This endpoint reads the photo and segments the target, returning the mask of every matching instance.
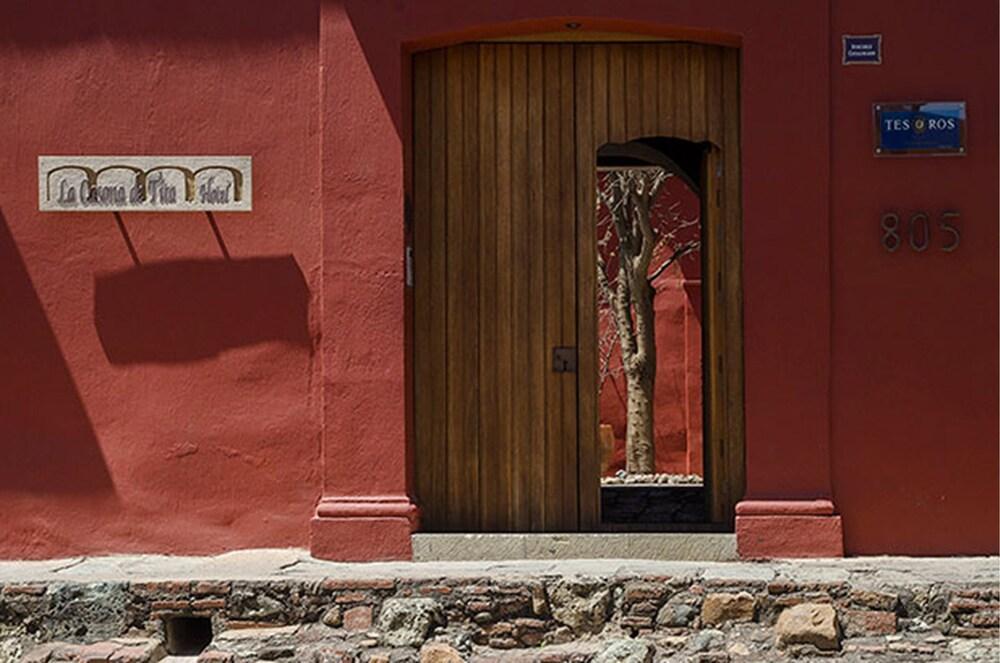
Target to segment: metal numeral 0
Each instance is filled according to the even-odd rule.
[[[881,219],[880,226],[883,231],[881,242],[882,246],[889,252],[895,252],[901,244],[901,239],[898,232],[899,224],[899,216],[894,213],[890,212],[883,215]]]
[[[927,214],[923,212],[919,212],[910,218],[909,231],[909,243],[912,249],[918,252],[925,252],[930,243],[930,229],[929,218]],[[922,242],[917,244],[917,234],[916,230],[918,223],[922,226]]]

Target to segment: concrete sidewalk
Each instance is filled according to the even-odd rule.
[[[781,575],[797,582],[847,582],[865,585],[1000,584],[1000,557],[913,557],[879,556],[836,559],[778,560],[763,562],[710,562],[619,559],[576,559],[540,560],[340,563],[314,559],[305,549],[255,549],[234,551],[212,556],[131,555],[85,556],[53,560],[28,561],[0,560],[0,583],[35,582],[137,582],[180,579],[199,580],[300,580],[334,578],[423,580],[445,577],[454,579],[488,577],[573,576],[596,576],[609,578],[644,575],[717,579],[769,581]]]

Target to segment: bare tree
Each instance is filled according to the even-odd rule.
[[[597,276],[600,304],[609,313],[612,323],[609,327],[617,339],[627,392],[626,447],[626,471],[630,473],[655,473],[653,415],[657,355],[655,331],[654,283],[672,264],[699,249],[700,239],[697,232],[698,218],[682,220],[678,201],[660,201],[663,185],[674,175],[657,166],[600,168],[597,187],[598,255]],[[601,379],[605,381],[612,371],[613,340],[601,339],[599,343]]]

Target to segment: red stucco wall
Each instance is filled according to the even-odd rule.
[[[917,0],[877,3],[860,0],[838,0],[834,4],[832,39],[842,33],[883,32],[884,64],[879,67],[837,67],[832,83],[833,117],[831,254],[833,269],[832,451],[835,505],[843,514],[846,550],[853,553],[903,553],[996,552],[998,543],[998,257],[998,4],[989,0],[944,4]],[[874,159],[871,155],[871,102],[918,99],[967,100],[968,156],[962,158]],[[942,235],[932,236],[932,247],[922,255],[905,248],[888,255],[880,245],[879,217],[892,210],[904,217],[923,210],[934,219],[944,210],[959,210],[962,245],[952,254],[939,252]]]
[[[174,2],[166,11],[145,3],[99,2],[86,9],[72,2],[5,2],[0,10],[0,351],[0,556],[62,556],[94,551],[206,552],[236,547],[307,545],[309,519],[320,491],[319,364],[316,352],[320,274],[319,162],[317,94],[318,8],[310,4]],[[251,154],[254,159],[254,212],[215,215],[227,260],[204,213],[122,214],[122,221],[141,264],[135,264],[114,217],[108,213],[39,213],[35,195],[38,154]]]
[[[404,236],[399,227],[370,221],[403,218],[404,190],[394,187],[408,146],[406,51],[487,36],[562,29],[570,19],[599,30],[650,30],[666,36],[742,45],[742,169],[759,175],[743,180],[744,221],[745,319],[747,496],[752,499],[829,497],[831,490],[830,466],[829,75],[829,10],[823,5],[778,2],[738,3],[721,0],[665,4],[651,0],[622,3],[570,0],[497,3],[472,3],[444,0],[432,4],[369,0],[322,4],[324,111],[323,136],[341,149],[324,152],[338,174],[349,168],[353,177],[344,182],[332,178],[324,192],[323,209],[339,210],[344,195],[366,214],[352,217],[333,210],[326,220],[349,225],[336,231],[365,244],[378,263],[349,268],[372,277],[370,288],[382,295],[366,312],[374,319],[391,321],[404,312],[405,292],[393,287]],[[386,541],[371,532],[384,505],[405,502],[406,484],[400,470],[405,419],[397,415],[405,404],[406,375],[396,344],[368,344],[378,361],[379,380],[350,381],[357,388],[345,395],[331,389],[326,398],[327,418],[336,417],[336,430],[323,436],[326,458],[339,458],[359,448],[361,438],[373,445],[345,466],[327,463],[325,493],[331,497],[328,517],[314,526],[313,550],[334,557],[360,557],[373,549],[387,550]],[[375,81],[345,86],[342,71],[354,69],[359,52]],[[401,529],[397,531],[393,552],[405,556],[409,543]],[[378,392],[389,395],[387,403],[368,400]],[[377,431],[369,431],[369,419],[377,413]],[[393,341],[391,328],[376,339]],[[794,105],[794,115],[782,110],[781,104]],[[345,549],[342,540],[364,541]],[[333,276],[324,278],[333,293]],[[350,121],[353,134],[341,130]],[[338,320],[350,320],[346,308]]]
[[[0,332],[1,556],[53,556],[95,551],[202,552],[236,547],[305,545],[314,504],[322,492],[335,528],[314,536],[313,545],[362,557],[406,553],[395,532],[408,532],[406,293],[403,281],[405,170],[408,130],[406,50],[477,36],[559,29],[569,18],[602,30],[638,29],[741,46],[747,495],[751,500],[832,498],[843,519],[847,552],[975,553],[997,551],[997,6],[987,0],[967,0],[957,8],[928,0],[811,2],[707,0],[543,0],[471,3],[464,0],[174,3],[166,14],[150,5],[107,0],[86,11],[51,0],[3,4],[0,13]],[[136,265],[111,214],[39,214],[35,197],[36,156],[58,154],[251,154],[254,158],[254,212],[216,216],[228,262],[205,215],[122,215],[140,264]],[[969,101],[969,155],[961,159],[875,160],[871,155],[870,103],[924,97]],[[963,247],[951,255],[881,252],[877,217],[886,209],[962,212]],[[883,32],[886,63],[879,67],[840,67],[841,32]]]

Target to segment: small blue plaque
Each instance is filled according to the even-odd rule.
[[[870,35],[842,35],[843,48],[842,65],[864,64],[880,65],[882,61],[882,37],[880,33]]]
[[[908,155],[913,156],[960,156],[966,153],[966,112],[965,101],[957,102],[923,102],[877,103],[873,106],[875,137],[874,153],[878,156]]]

